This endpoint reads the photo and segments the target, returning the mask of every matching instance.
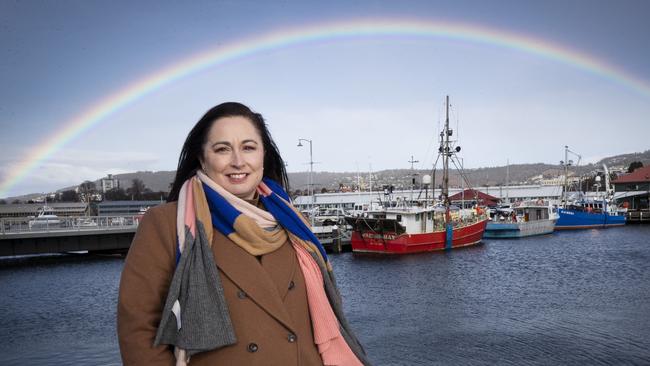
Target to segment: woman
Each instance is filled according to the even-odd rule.
[[[167,203],[150,209],[142,219],[126,260],[121,280],[118,304],[118,335],[123,362],[127,365],[183,365],[187,363],[202,365],[368,365],[364,351],[352,333],[343,315],[339,295],[324,251],[300,215],[291,205],[285,191],[288,182],[283,162],[261,115],[238,103],[223,103],[209,110],[189,133],[181,152],[176,177]]]

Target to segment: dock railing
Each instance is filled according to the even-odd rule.
[[[7,235],[17,233],[43,232],[47,233],[54,232],[66,232],[90,230],[114,230],[137,227],[141,216],[137,215],[134,216],[99,216],[63,217],[39,219],[35,217],[5,218],[0,218],[0,235]]]

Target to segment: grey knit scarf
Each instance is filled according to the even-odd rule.
[[[197,236],[195,241],[187,227],[185,235],[185,245],[171,283],[154,343],[154,347],[163,344],[174,345],[187,351],[187,356],[237,343],[224,294],[223,288],[210,246],[202,223],[197,219]],[[173,311],[174,305],[178,301],[180,305],[180,318],[182,325],[179,330],[177,326],[177,314]]]

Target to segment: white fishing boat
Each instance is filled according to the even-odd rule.
[[[511,207],[502,207],[494,209],[490,211],[491,220],[487,224],[483,238],[518,238],[539,235],[549,234],[553,232],[558,218],[549,202],[538,200],[534,201],[515,202]]]
[[[44,229],[57,228],[61,226],[61,221],[57,215],[55,215],[53,210],[51,207],[44,205],[39,211],[37,216],[30,220],[29,219],[28,225],[29,229],[40,230]]]

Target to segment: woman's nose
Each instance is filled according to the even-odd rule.
[[[241,152],[237,151],[233,151],[233,153],[231,156],[231,165],[235,167],[240,167],[244,165],[244,162],[242,157]]]

